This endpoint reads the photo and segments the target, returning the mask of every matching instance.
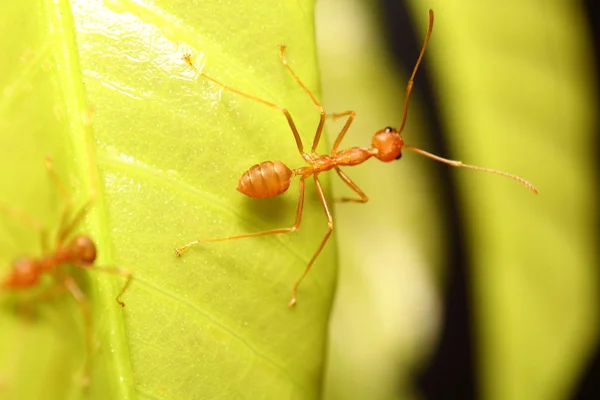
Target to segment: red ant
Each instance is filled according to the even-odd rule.
[[[401,135],[406,123],[409,100],[416,73],[424,54],[433,28],[434,14],[430,9],[428,28],[421,51],[407,86],[402,121],[399,129],[388,127],[375,133],[370,148],[355,147],[344,150],[337,150],[356,115],[353,111],[330,114],[325,113],[321,105],[288,64],[284,54],[285,45],[280,45],[280,58],[284,66],[310,98],[321,115],[310,153],[306,153],[296,127],[290,114],[287,109],[228,86],[198,70],[192,62],[190,54],[184,55],[183,59],[196,73],[226,90],[258,102],[279,111],[284,114],[293,133],[299,152],[308,165],[292,170],[280,161],[266,161],[253,166],[243,174],[238,183],[237,190],[246,195],[255,198],[269,198],[284,193],[289,187],[293,177],[299,176],[299,199],[295,222],[292,227],[268,230],[260,232],[213,239],[199,239],[177,249],[175,253],[179,256],[190,247],[198,243],[223,241],[274,234],[294,232],[299,228],[303,211],[305,180],[312,175],[328,221],[328,231],[300,277],[293,286],[291,299],[289,306],[295,306],[297,289],[323,248],[333,231],[333,219],[318,176],[322,172],[334,169],[340,177],[360,198],[341,198],[342,202],[367,203],[368,197],[339,167],[344,166],[354,166],[362,163],[373,157],[385,162],[401,159],[402,150],[409,150],[449,165],[488,172],[506,176],[519,182],[537,194],[537,189],[527,181],[517,176],[500,171],[466,164],[459,161],[449,160],[405,144]],[[333,144],[330,155],[319,155],[316,151],[323,129],[326,117],[334,118],[343,117],[348,118]]]
[[[0,282],[0,289],[8,291],[15,291],[31,288],[38,284],[43,274],[47,273],[53,276],[56,281],[56,285],[49,288],[38,297],[46,297],[62,290],[67,289],[79,304],[84,316],[87,356],[84,382],[87,383],[91,365],[89,364],[92,351],[92,322],[89,304],[84,294],[75,280],[64,267],[68,264],[81,269],[99,271],[124,276],[127,280],[116,298],[117,303],[124,307],[124,302],[120,299],[129,286],[133,277],[129,270],[102,267],[93,265],[96,259],[97,253],[96,245],[89,236],[81,234],[74,236],[71,240],[67,240],[86,214],[86,210],[93,202],[95,195],[78,210],[70,220],[71,199],[67,190],[54,170],[52,158],[46,157],[46,167],[52,179],[65,199],[65,203],[57,236],[55,249],[51,252],[47,252],[43,225],[38,221],[22,212],[0,204],[0,208],[7,214],[29,225],[42,232],[42,248],[47,255],[41,258],[23,257],[13,261],[12,268],[7,275]]]

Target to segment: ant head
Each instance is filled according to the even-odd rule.
[[[409,80],[407,87],[401,124],[399,129],[388,127],[383,130],[377,131],[372,140],[372,150],[376,150],[374,156],[385,163],[400,158],[402,150],[405,146],[401,134],[405,126],[408,112],[408,107],[411,93],[413,86],[416,73],[424,55],[433,28],[434,18],[433,10],[429,10],[429,23],[426,35],[418,58]]]
[[[37,283],[39,279],[39,266],[37,262],[30,258],[19,258],[13,262],[11,271],[7,278],[2,282],[2,286],[9,288],[26,287],[31,286]]]
[[[402,155],[401,152],[404,146],[404,142],[399,131],[393,128],[388,127],[375,133],[372,140],[372,147],[377,150],[375,157],[384,162],[388,162],[400,159]]]
[[[97,253],[96,247],[93,241],[87,236],[83,235],[79,235],[73,239],[71,246],[76,259],[84,264],[91,264],[95,261]]]

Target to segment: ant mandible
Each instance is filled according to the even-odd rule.
[[[54,170],[52,157],[46,157],[46,167],[52,179],[65,201],[56,240],[55,248],[52,252],[48,251],[42,223],[20,211],[11,208],[0,203],[0,210],[41,232],[43,253],[48,254],[40,258],[30,257],[23,257],[14,261],[9,272],[0,282],[0,289],[6,291],[24,290],[33,287],[38,284],[43,274],[47,273],[53,276],[56,281],[56,285],[49,288],[38,297],[47,297],[63,290],[68,290],[80,306],[84,317],[84,324],[87,355],[86,359],[84,384],[88,384],[90,369],[90,359],[92,352],[92,322],[89,304],[84,294],[75,280],[64,267],[68,264],[78,268],[103,272],[119,275],[125,277],[126,281],[116,298],[117,303],[123,308],[126,304],[120,299],[129,286],[133,277],[129,270],[103,267],[93,265],[96,259],[97,253],[96,245],[90,237],[82,234],[76,235],[70,240],[68,240],[85,215],[88,207],[94,202],[95,193],[71,218],[71,198],[66,188]]]
[[[341,170],[340,166],[354,166],[362,163],[373,157],[385,162],[401,159],[403,150],[409,150],[449,165],[498,174],[516,180],[537,194],[537,190],[532,184],[517,176],[496,170],[465,164],[459,161],[446,159],[405,144],[401,135],[406,123],[409,102],[415,76],[424,54],[433,29],[434,17],[433,11],[429,9],[429,24],[421,51],[407,85],[402,121],[399,129],[388,127],[378,131],[374,134],[370,148],[354,147],[343,150],[338,149],[355,116],[353,111],[329,114],[325,113],[321,105],[288,64],[284,54],[285,45],[280,45],[280,58],[282,63],[310,98],[321,115],[310,153],[306,153],[294,122],[287,109],[228,86],[198,70],[194,65],[189,54],[184,55],[183,60],[198,74],[228,91],[258,102],[281,112],[286,118],[293,133],[299,152],[308,165],[292,170],[280,161],[266,161],[253,166],[245,172],[239,180],[237,190],[246,195],[255,198],[269,198],[284,193],[289,187],[293,177],[299,176],[299,198],[295,222],[292,227],[268,230],[260,232],[212,239],[199,239],[176,249],[178,257],[191,246],[199,243],[223,241],[267,235],[294,232],[299,228],[303,211],[305,180],[312,175],[328,222],[328,231],[300,277],[293,286],[291,299],[289,306],[295,306],[298,287],[311,268],[332,233],[333,227],[333,219],[318,176],[322,172],[334,169],[340,177],[360,198],[341,198],[342,202],[366,203],[368,199],[367,195]],[[325,122],[327,118],[347,117],[347,121],[334,142],[330,155],[321,155],[316,152]]]

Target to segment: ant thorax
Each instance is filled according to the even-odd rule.
[[[334,167],[334,160],[331,156],[327,155],[320,155],[316,153],[308,154],[307,162],[310,164],[312,173],[317,173],[329,170]]]
[[[357,165],[362,163],[370,158],[375,155],[374,151],[371,149],[356,147],[346,149],[342,150],[335,153],[334,158],[334,164],[341,166],[352,166]]]

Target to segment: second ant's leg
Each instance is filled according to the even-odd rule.
[[[8,215],[14,219],[19,221],[37,230],[44,230],[45,228],[43,223],[35,218],[18,209],[8,206],[1,202],[0,203],[0,211]]]
[[[208,75],[196,68],[196,67],[191,60],[191,54],[185,54],[182,59],[198,74],[208,80],[220,86],[225,90],[258,102],[283,113],[286,118],[294,136],[300,154],[304,157],[304,151],[302,142],[299,134],[291,115],[287,109],[278,105],[246,93],[224,84]]]
[[[118,304],[122,307],[125,307],[125,303],[121,299],[122,295],[123,295],[130,285],[133,278],[133,276],[129,270],[116,268],[111,268],[92,265],[75,265],[79,268],[87,270],[92,270],[121,276],[127,279],[121,290],[115,299]]]
[[[47,155],[46,160],[46,167],[53,181],[54,181],[65,201],[65,205],[62,213],[59,232],[58,231],[57,244],[59,245],[63,244],[65,240],[73,230],[80,222],[85,215],[89,206],[93,203],[94,199],[92,198],[89,200],[76,212],[74,216],[69,223],[69,217],[72,205],[72,199],[70,194],[54,169],[53,159]]]
[[[335,169],[340,178],[354,191],[360,196],[360,199],[352,198],[341,198],[337,201],[344,202],[366,203],[369,199],[364,192],[337,166],[335,166]]]
[[[41,292],[37,293],[33,296],[29,297],[18,305],[18,310],[28,316],[32,315],[34,305],[42,301],[46,301],[54,298],[64,293],[66,289],[65,285],[57,282],[51,286],[46,288]]]
[[[329,238],[332,232],[333,228],[333,220],[332,215],[329,209],[328,204],[319,180],[316,174],[314,178],[317,190],[327,218],[328,226],[328,230],[325,236],[321,242],[318,248],[309,262],[306,267],[303,273],[293,286],[291,299],[289,303],[290,308],[296,304],[296,297],[298,288],[300,284],[310,270],[313,264],[322,250],[324,246]]]
[[[55,184],[64,199],[65,203],[61,215],[59,226],[60,228],[57,239],[58,245],[62,245],[65,235],[63,234],[64,228],[67,225],[67,221],[71,210],[72,204],[72,200],[70,195],[62,181],[54,169],[53,158],[50,156],[46,156],[46,168],[52,180]]]
[[[78,303],[81,308],[84,318],[84,323],[86,346],[87,351],[86,358],[83,385],[85,386],[89,385],[91,374],[91,359],[93,352],[92,324],[91,313],[87,299],[75,281],[72,277],[65,277],[64,284]]]
[[[21,210],[16,209],[8,206],[1,202],[0,203],[0,211],[8,215],[14,219],[19,221],[29,226],[38,231],[40,231],[41,247],[43,254],[45,254],[48,252],[47,237],[47,229],[44,224],[40,221]]]
[[[305,178],[301,176],[299,186],[299,199],[298,203],[295,223],[292,227],[268,230],[254,233],[231,236],[222,238],[208,239],[199,239],[183,246],[175,249],[176,255],[179,256],[192,246],[201,243],[224,241],[267,235],[285,233],[290,233],[295,231],[300,227],[304,201]]]

